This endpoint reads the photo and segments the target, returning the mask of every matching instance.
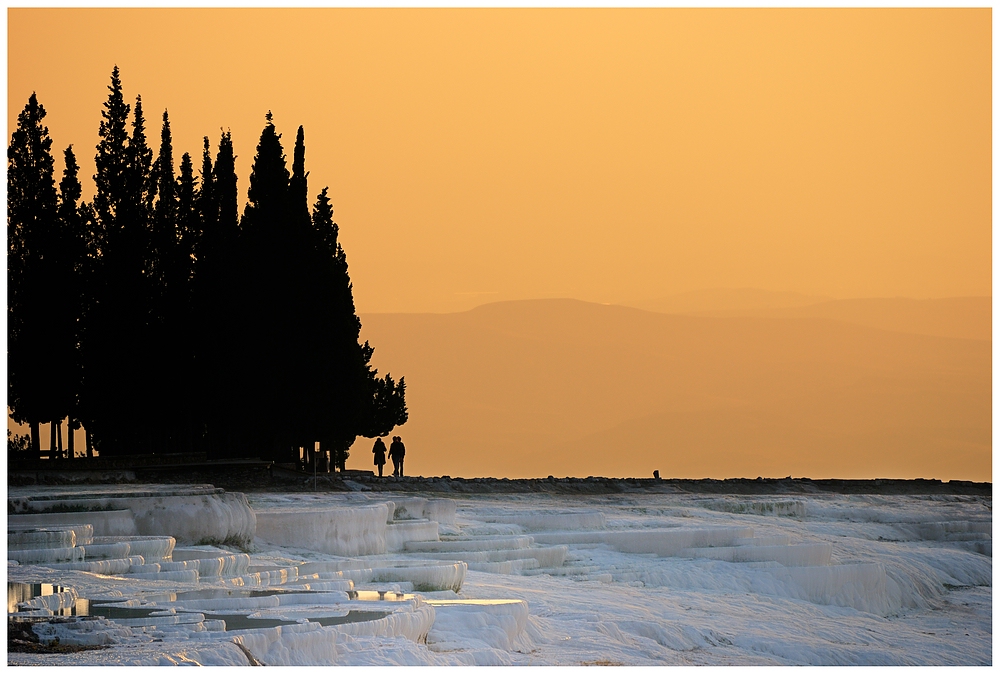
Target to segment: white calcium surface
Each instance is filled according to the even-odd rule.
[[[505,495],[439,499],[390,494],[253,494],[247,500],[257,519],[256,538],[248,553],[229,547],[180,545],[171,558],[133,562],[142,575],[104,576],[92,570],[115,560],[61,564],[8,566],[10,581],[53,582],[72,590],[32,604],[38,612],[61,606],[75,597],[115,599],[125,606],[155,605],[165,613],[145,621],[94,621],[82,627],[49,626],[45,637],[110,648],[69,654],[8,654],[8,664],[86,665],[161,664],[246,665],[252,658],[269,665],[783,665],[992,665],[992,504],[989,498],[949,496],[814,495],[797,497],[662,495],[569,496]],[[223,614],[234,611],[295,622],[277,627],[224,631]],[[373,605],[387,613],[378,619],[324,626],[306,619],[369,610]],[[398,601],[362,601],[377,591],[402,593]],[[268,595],[269,588],[297,588],[312,594]],[[431,537],[429,521],[439,524],[437,540]],[[258,595],[226,594],[256,588]]]

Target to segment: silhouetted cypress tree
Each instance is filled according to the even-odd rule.
[[[244,211],[241,227],[249,234],[258,230],[263,232],[262,239],[281,231],[285,213],[284,210],[290,177],[280,140],[281,135],[276,132],[271,111],[265,115],[267,122],[260,137],[249,181],[248,203]]]
[[[217,206],[212,207],[216,202],[214,194],[212,173],[213,169],[211,154],[211,148],[208,136],[203,136],[203,154],[201,172],[201,183],[197,193],[198,214],[217,213]]]
[[[105,103],[99,130],[100,141],[98,145],[95,160],[97,171],[94,177],[96,189],[94,205],[98,221],[102,228],[113,225],[126,193],[125,183],[128,160],[126,152],[128,140],[127,124],[130,107],[124,100],[118,66],[114,66],[112,73],[108,99]]]
[[[339,228],[333,219],[333,207],[328,195],[328,187],[324,187],[318,196],[312,212],[311,221],[320,242],[321,248],[325,255],[334,258],[338,256],[339,242],[338,244]]]
[[[408,412],[405,401],[405,377],[401,377],[396,383],[388,372],[384,378],[377,378],[377,370],[372,370],[372,379],[375,391],[371,399],[372,409],[367,418],[369,425],[365,432],[360,434],[370,438],[388,434],[397,426],[404,424],[408,421]]]
[[[324,382],[316,376],[315,365],[328,356],[324,345],[321,298],[315,295],[319,261],[316,257],[312,237],[308,200],[307,173],[305,169],[304,127],[298,127],[293,154],[292,172],[289,180],[286,207],[286,220],[283,236],[286,243],[289,266],[284,275],[287,282],[287,319],[295,331],[294,342],[289,342],[290,356],[286,363],[293,377],[291,383],[293,405],[289,411],[289,420],[295,430],[290,442],[295,446],[305,446],[312,449],[321,429],[322,412],[317,403],[321,397]]]
[[[192,159],[189,153],[183,153],[181,160],[177,188],[178,203],[177,208],[177,226],[178,242],[181,252],[181,260],[185,269],[182,275],[189,283],[195,273],[194,268],[201,232],[196,194],[197,193],[196,180],[194,176]]]
[[[291,217],[295,220],[296,226],[302,228],[298,235],[304,236],[310,225],[310,217],[308,200],[307,173],[305,169],[305,157],[304,128],[300,125],[297,130],[296,141],[294,149],[292,174],[289,182],[288,197]]]
[[[343,470],[350,446],[358,435],[374,437],[388,433],[395,426],[406,422],[405,381],[394,382],[390,375],[380,379],[370,363],[374,350],[369,343],[359,344],[361,323],[356,314],[350,277],[345,253],[338,240],[339,228],[333,220],[333,209],[328,196],[328,189],[324,187],[313,207],[312,222],[316,249],[322,262],[319,268],[321,276],[316,283],[326,320],[319,330],[325,340],[325,357],[316,358],[329,389],[317,393],[314,401],[326,408],[321,412],[325,427],[321,436],[323,442],[330,447],[335,465]]]
[[[235,238],[239,230],[238,197],[238,191],[237,178],[235,170],[235,156],[230,132],[226,132],[221,135],[215,167],[213,171],[215,195],[218,205],[218,217],[219,227],[223,240]]]
[[[181,160],[178,184],[178,234],[179,262],[183,264],[182,275],[185,282],[182,304],[178,308],[179,321],[177,336],[177,344],[183,358],[183,362],[177,373],[177,397],[183,401],[180,434],[183,447],[193,451],[204,437],[204,413],[202,403],[193,387],[198,385],[197,356],[202,342],[196,331],[203,327],[197,322],[195,291],[196,258],[201,234],[196,197],[197,191],[191,158],[188,153],[184,153]]]
[[[123,317],[117,313],[123,302],[115,285],[125,281],[125,257],[122,253],[120,229],[125,219],[126,183],[128,171],[128,118],[131,108],[124,100],[119,70],[116,65],[112,71],[108,97],[104,104],[99,131],[100,142],[97,146],[93,218],[90,224],[86,272],[88,295],[88,309],[85,314],[82,347],[84,378],[81,399],[81,415],[88,430],[88,449],[101,446],[102,438],[108,438],[109,447],[114,441],[109,437],[114,427],[114,419],[112,392],[117,385],[119,369],[113,359],[118,348]]]
[[[205,136],[203,140],[203,153],[200,185],[193,191],[194,207],[197,223],[198,236],[193,240],[195,259],[194,267],[199,267],[205,255],[204,248],[205,242],[201,235],[215,230],[218,219],[218,207],[213,176],[213,169],[209,137]]]
[[[202,266],[210,267],[224,246],[225,237],[219,224],[220,214],[218,177],[212,161],[210,143],[207,135],[204,139],[200,186],[194,190],[194,206],[197,222],[191,226],[191,231],[198,233],[190,240],[195,260],[195,275],[200,275]],[[236,188],[230,141],[229,148],[229,175],[222,176],[223,183],[231,183],[233,223],[229,236],[235,237],[236,229]],[[220,143],[220,156],[223,152],[222,143]],[[225,159],[219,157],[225,164]],[[228,193],[230,185],[226,186]]]
[[[192,451],[202,434],[200,420],[201,414],[196,396],[193,389],[196,374],[194,361],[199,341],[195,333],[194,277],[197,242],[200,237],[200,226],[196,200],[196,181],[190,154],[184,153],[181,158],[177,182],[176,241],[175,249],[177,273],[177,286],[171,318],[173,323],[172,333],[178,360],[177,370],[171,374],[173,383],[173,403],[178,409],[176,418],[171,419],[175,429],[171,437],[176,438],[175,445]]]
[[[179,273],[176,267],[176,251],[178,238],[176,224],[178,207],[172,153],[172,141],[168,113],[164,111],[159,152],[154,166],[153,181],[156,187],[156,201],[153,209],[150,263],[148,267],[152,272],[152,284],[157,294],[169,293]],[[165,320],[161,310],[160,320]]]
[[[30,424],[32,451],[40,451],[39,423],[58,419],[58,400],[52,395],[53,383],[59,377],[58,366],[51,356],[53,348],[52,319],[54,255],[50,245],[58,236],[57,200],[53,174],[54,162],[50,152],[52,142],[42,121],[47,114],[33,93],[18,119],[8,150],[8,402],[14,421]]]
[[[180,383],[186,366],[186,349],[183,341],[187,317],[185,309],[188,287],[187,257],[179,245],[177,180],[174,173],[172,141],[168,112],[164,110],[160,138],[160,146],[151,177],[151,184],[155,186],[155,202],[152,209],[150,251],[147,268],[150,272],[150,312],[146,344],[148,360],[145,370],[148,390],[147,440],[157,451],[166,451],[179,443],[179,427],[185,414],[183,397],[186,393]]]
[[[241,232],[237,266],[230,281],[239,284],[232,292],[235,315],[231,375],[234,379],[239,430],[244,434],[242,443],[270,456],[277,455],[286,444],[294,425],[288,417],[295,402],[287,398],[296,376],[289,364],[291,342],[295,329],[291,321],[288,271],[291,267],[287,231],[286,204],[289,176],[282,147],[269,111],[257,148],[249,180],[248,201],[240,226]]]
[[[125,197],[123,201],[123,209],[117,221],[121,251],[134,292],[146,295],[140,303],[132,305],[138,315],[148,314],[150,295],[156,281],[156,246],[158,242],[153,234],[153,204],[158,186],[153,170],[153,153],[147,142],[141,96],[137,96],[133,110],[132,131],[126,151]]]
[[[95,315],[99,313],[97,307],[103,270],[100,261],[101,248],[103,244],[103,234],[95,208],[89,203],[81,203],[78,209],[83,239],[83,254],[79,279],[79,287],[80,309],[78,331],[79,339],[79,359],[81,380],[78,391],[75,419],[77,423],[82,422],[86,430],[86,456],[92,459],[94,450],[92,416],[94,398],[89,387],[87,367],[93,360],[92,355],[87,348],[94,343],[90,335],[95,327]]]
[[[153,355],[149,347],[151,299],[152,290],[149,274],[153,249],[149,234],[149,219],[155,187],[150,179],[151,151],[146,144],[145,123],[139,97],[134,112],[131,135],[126,145],[124,133],[129,107],[123,103],[120,78],[115,67],[100,130],[101,141],[98,147],[95,203],[99,236],[95,291],[96,300],[87,322],[84,365],[85,423],[100,451],[106,454],[149,450],[151,437],[144,419],[150,408],[149,362]]]
[[[324,188],[318,197],[312,213],[312,232],[317,263],[314,290],[323,322],[318,332],[324,337],[322,358],[319,362],[319,373],[324,386],[313,399],[314,404],[320,406],[319,414],[323,424],[320,434],[322,447],[330,452],[333,465],[342,469],[348,456],[348,449],[360,431],[366,388],[366,364],[370,354],[368,345],[361,346],[357,343],[361,324],[355,313],[352,293],[345,255],[337,240],[339,227],[333,220],[333,210],[328,197],[328,189]]]
[[[205,438],[212,453],[249,453],[285,459],[295,447],[321,441],[342,468],[348,447],[358,434],[382,434],[406,420],[405,381],[379,377],[370,366],[372,346],[358,343],[360,331],[347,264],[325,188],[310,216],[303,127],[298,127],[290,172],[270,112],[259,140],[251,174],[248,203],[239,221],[237,180],[231,135],[223,132],[214,165],[206,137],[199,186],[189,154],[183,155],[175,178],[169,117],[165,111],[157,162],[147,143],[141,96],[132,109],[124,100],[118,67],[114,67],[99,131],[93,205],[78,204],[82,192],[73,148],[66,149],[66,165],[57,200],[47,130],[40,124],[45,113],[32,95],[8,150],[9,327],[9,399],[14,413],[33,424],[33,443],[38,448],[38,422],[68,420],[71,428],[83,421],[88,430],[88,455],[93,444],[104,454],[185,449]],[[36,366],[37,378],[24,376],[29,362]]]
[[[64,151],[65,165],[64,174],[59,186],[59,246],[57,264],[57,305],[53,312],[54,324],[52,328],[60,338],[58,350],[52,353],[66,373],[60,383],[60,405],[65,407],[68,420],[67,456],[73,459],[75,451],[74,432],[79,426],[79,397],[82,384],[82,357],[80,345],[87,288],[85,269],[87,253],[87,218],[90,210],[78,204],[83,190],[78,177],[79,168],[71,145]]]
[[[238,295],[243,292],[237,272],[236,262],[240,246],[237,208],[238,198],[237,180],[231,135],[224,131],[213,168],[206,139],[202,170],[202,187],[198,199],[202,230],[199,242],[195,288],[196,331],[198,339],[194,356],[200,384],[197,388],[199,425],[205,429],[206,448],[215,455],[231,455],[236,452],[242,407],[232,394],[240,368],[246,367],[237,354],[242,338],[233,331],[240,317],[237,305]]]

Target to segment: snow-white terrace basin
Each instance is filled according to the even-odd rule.
[[[67,528],[104,558],[90,561],[27,563],[7,568],[11,582],[58,585],[19,612],[52,615],[88,600],[91,619],[34,628],[44,640],[59,637],[61,643],[102,643],[109,648],[64,655],[9,653],[10,664],[269,664],[273,665],[508,664],[743,664],[992,664],[992,505],[989,497],[962,496],[814,495],[789,497],[650,494],[598,496],[486,495],[447,499],[386,493],[229,495],[204,486],[45,492],[43,500],[14,494],[31,514],[55,513],[61,500],[121,507],[128,497],[130,515],[177,506],[187,539],[168,550],[157,541],[168,534],[169,516],[147,517],[130,535],[101,534],[62,511],[71,521],[18,524],[20,531]],[[48,559],[67,555],[68,533],[19,534],[7,540],[28,551],[23,559]],[[228,526],[245,525],[243,542],[205,542],[198,520],[224,505],[231,512]],[[109,557],[127,541],[150,556]]]

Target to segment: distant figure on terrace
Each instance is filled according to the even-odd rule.
[[[405,447],[400,436],[394,436],[389,451],[389,457],[392,461],[394,466],[394,476],[399,477],[403,477],[403,465],[405,453]]]
[[[378,476],[383,478],[383,467],[386,462],[386,447],[381,437],[376,439],[372,452],[374,455],[374,465],[376,465],[378,469]]]

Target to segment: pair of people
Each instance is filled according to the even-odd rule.
[[[393,476],[398,477],[403,477],[403,467],[405,452],[405,447],[400,436],[393,436],[391,444],[388,452],[388,457],[393,463]],[[378,470],[379,477],[383,477],[383,467],[386,461],[386,447],[381,437],[377,438],[372,451],[374,455],[374,463]]]

